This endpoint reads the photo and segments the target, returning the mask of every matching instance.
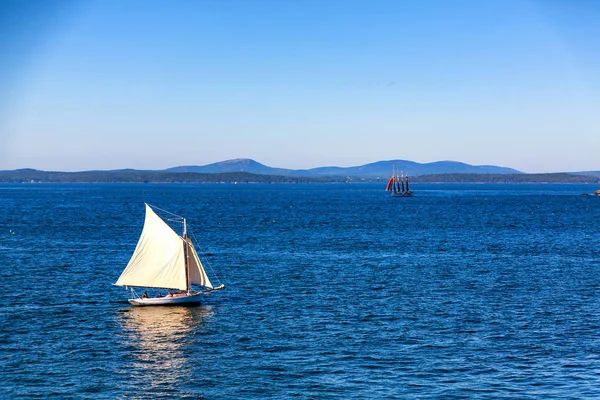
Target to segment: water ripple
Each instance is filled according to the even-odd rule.
[[[0,273],[5,291],[0,316],[0,362],[3,396],[31,398],[358,398],[600,398],[600,329],[599,308],[600,208],[596,198],[577,196],[591,189],[568,185],[490,185],[466,186],[422,185],[413,199],[390,199],[375,185],[0,185]],[[128,260],[142,227],[144,201],[187,215],[201,244],[201,255],[219,272],[228,289],[208,297],[204,305],[188,308],[134,308],[127,303],[128,292],[113,285]]]

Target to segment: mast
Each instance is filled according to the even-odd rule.
[[[184,254],[185,266],[186,288],[186,292],[190,292],[189,274],[189,270],[188,249],[187,250],[188,245],[187,240],[188,240],[187,235],[187,231],[186,220],[184,217],[183,222],[183,228]]]
[[[409,185],[408,181],[409,183],[408,176],[408,172],[406,175],[406,190],[408,193],[409,189]]]
[[[401,181],[402,192],[404,193],[405,191],[404,183],[403,174],[402,174],[400,179]]]

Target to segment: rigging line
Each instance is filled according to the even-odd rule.
[[[183,217],[168,211],[160,208],[154,205],[147,203],[151,208],[162,211],[163,212],[169,214],[178,218],[182,220],[185,218]]]
[[[218,281],[219,285],[222,284],[222,283],[219,277],[214,270],[208,261],[208,259],[205,259],[204,262],[210,269],[212,273]],[[199,244],[199,242],[196,238],[194,232],[191,230],[189,230],[189,234],[190,233],[192,237],[194,242],[195,242],[197,247],[201,250],[202,249]]]

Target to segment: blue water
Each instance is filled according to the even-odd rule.
[[[579,196],[597,189],[593,185],[414,185],[415,198],[389,198],[378,184],[275,185],[25,185],[0,185],[0,397],[5,398],[290,398],[599,398],[600,390],[600,198]],[[129,260],[144,222],[144,201],[187,217],[200,246],[199,254],[227,288],[206,298],[204,305],[188,308],[138,308],[128,305],[126,289],[112,286]]]

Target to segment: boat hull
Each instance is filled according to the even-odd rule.
[[[176,296],[172,297],[168,296],[156,298],[135,298],[127,300],[133,305],[138,306],[158,306],[181,305],[193,305],[201,303],[201,297],[204,293],[195,293],[190,295]]]
[[[393,193],[392,192],[391,197],[409,197],[413,196],[413,193],[411,192],[406,192],[402,193]]]

